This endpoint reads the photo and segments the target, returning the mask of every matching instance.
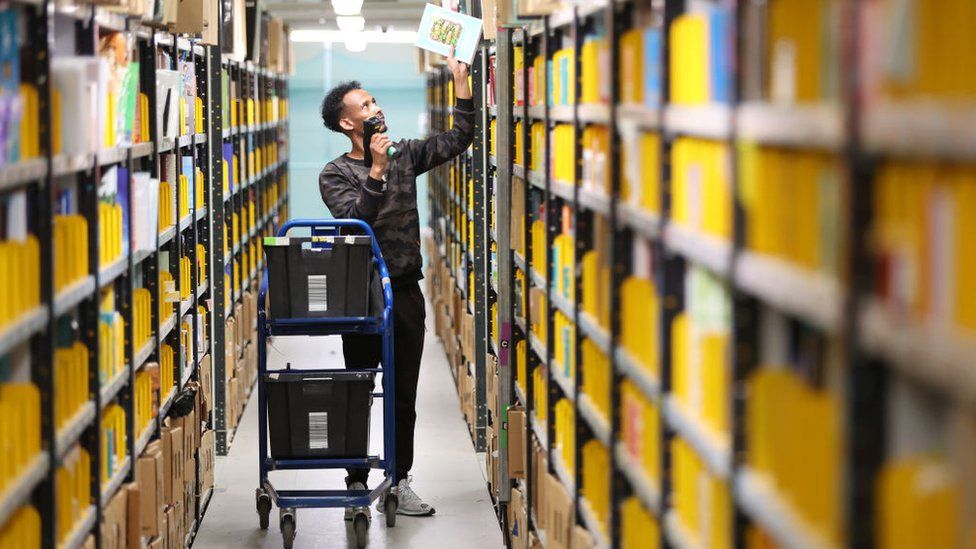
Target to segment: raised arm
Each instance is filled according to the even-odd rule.
[[[407,143],[415,173],[420,174],[454,158],[463,152],[472,143],[474,132],[474,118],[475,112],[468,80],[468,65],[459,61],[452,55],[447,58],[448,66],[452,73],[457,101],[454,109],[453,126],[449,131],[435,135],[423,140],[413,140]]]

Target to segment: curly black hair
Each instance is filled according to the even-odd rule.
[[[338,133],[343,133],[343,130],[339,124],[339,120],[341,116],[344,106],[344,98],[347,93],[354,90],[361,89],[361,84],[357,81],[347,81],[341,83],[334,87],[327,93],[322,102],[321,109],[321,115],[324,125],[329,129]]]

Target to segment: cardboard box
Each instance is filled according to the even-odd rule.
[[[196,452],[192,454],[187,454],[184,469],[184,478],[183,491],[188,492],[192,494],[196,494],[197,478],[198,474]]]
[[[510,478],[525,478],[526,474],[527,460],[526,448],[527,436],[527,419],[525,410],[519,406],[511,406],[508,411],[508,434],[507,438],[508,446],[508,471]]]
[[[496,21],[499,26],[514,23],[517,17],[515,6],[515,0],[495,0],[496,4]]]
[[[127,507],[127,518],[126,547],[135,548],[142,546],[141,518],[141,504],[143,496],[138,482],[134,482],[125,486]]]
[[[174,31],[178,33],[198,34],[202,33],[204,29],[205,13],[205,0],[177,0],[176,15],[176,21]]]
[[[511,209],[511,215],[510,238],[512,250],[525,250],[524,240],[525,206],[523,200],[512,200]],[[524,196],[525,183],[521,180],[516,178],[512,178],[512,196]]]
[[[481,15],[483,19],[483,31],[482,29],[483,38],[487,40],[495,40],[497,33],[497,18],[495,0],[481,0]]]
[[[156,0],[162,3],[163,7],[162,13],[163,17],[160,23],[165,26],[172,26],[176,24],[178,15],[178,5],[177,0]]]
[[[477,424],[477,411],[476,388],[476,382],[474,376],[469,373],[467,377],[468,379],[465,414],[468,419],[469,432],[471,432],[472,438],[475,438],[475,428]]]
[[[445,291],[448,287],[448,281],[449,275],[443,262],[439,262],[435,267],[437,271],[438,292],[439,296],[447,300],[450,294],[450,291]]]
[[[175,525],[171,530],[171,545],[172,549],[185,549],[185,537],[187,529],[183,518],[185,516],[183,503],[179,502],[174,508],[175,521]]]
[[[472,382],[472,377],[468,372],[467,368],[463,368],[459,363],[459,395],[461,406],[461,412],[466,421],[470,423],[470,401],[473,395],[470,386]]]
[[[445,308],[444,321],[445,325],[444,328],[444,332],[441,337],[443,346],[450,365],[456,369],[457,363],[455,354],[456,348],[456,341],[451,332],[450,321]]]
[[[447,280],[449,276],[443,263],[438,263],[435,267],[437,274],[437,291],[438,297],[444,299],[446,303],[450,295],[450,292],[445,292],[445,288],[447,287]]]
[[[556,476],[546,474],[546,497],[548,498],[547,507],[549,515],[546,531],[548,546],[552,548],[563,549],[569,549],[571,532],[575,522],[575,518],[572,497]]]
[[[474,376],[471,375],[465,363],[459,379],[463,380],[460,390],[460,394],[462,407],[462,412],[470,427],[476,423],[476,405],[475,390],[476,386]]]
[[[257,378],[258,368],[258,353],[256,341],[257,337],[256,334],[254,337],[255,343],[250,344],[248,348],[248,373],[249,375],[247,379],[249,386],[253,384]]]
[[[183,482],[184,453],[183,438],[183,429],[179,427],[163,427],[160,437],[163,443],[164,465],[164,478],[163,489],[165,504],[172,505],[180,501]]]
[[[203,13],[204,23],[204,27],[201,33],[201,43],[205,45],[211,45],[215,46],[219,45],[219,31],[220,27],[219,20],[219,15],[218,0],[204,0],[204,8]]]
[[[494,494],[496,477],[493,472],[495,464],[497,460],[497,440],[492,426],[488,425],[485,429],[486,451],[486,469],[485,474],[489,492]]]
[[[215,450],[215,430],[208,430],[201,436],[201,445],[198,453],[199,463],[198,492],[201,496],[205,495],[207,491],[213,488],[214,480]]]
[[[571,549],[594,549],[595,543],[593,537],[587,529],[579,525],[575,525],[572,531]]]
[[[428,228],[422,229],[421,239],[425,256],[431,257],[431,263],[433,263],[435,258],[435,251],[437,248],[436,241],[434,238],[432,230]]]
[[[256,329],[257,307],[257,299],[256,294],[250,287],[243,297],[244,312],[243,313],[246,320],[245,329],[246,337],[248,341],[255,343],[257,331]]]
[[[164,463],[163,457],[158,441],[154,441],[147,449],[137,462],[136,480],[140,493],[139,511],[141,536],[149,538],[160,535],[164,528],[163,510],[164,506],[164,483],[163,479]]]
[[[200,424],[197,420],[195,411],[192,411],[185,416],[178,418],[170,418],[168,421],[172,427],[180,429],[182,436],[182,450],[183,460],[193,457],[195,449],[198,445],[198,440]]]
[[[460,334],[462,353],[467,360],[474,361],[475,359],[474,315],[469,313],[465,305],[463,309],[460,313]]]
[[[552,0],[523,0],[518,3],[518,16],[544,16],[549,15],[559,10],[564,8],[564,4],[558,1]]]
[[[120,489],[109,501],[103,511],[103,519],[101,525],[101,547],[104,549],[125,549],[127,541],[127,527],[126,523],[127,511],[126,490]]]
[[[237,302],[234,306],[234,317],[239,319],[235,333],[236,337],[237,351],[239,352],[243,347],[246,339],[250,324],[247,321],[242,298],[242,302]]]
[[[467,422],[467,410],[468,406],[467,401],[469,393],[467,389],[468,381],[467,370],[462,370],[456,367],[457,382],[457,386],[460,409],[463,417]]]
[[[227,429],[231,431],[236,427],[237,419],[236,408],[237,396],[238,392],[236,379],[232,377],[227,382],[225,389],[226,390],[225,405],[226,421]]]
[[[496,432],[494,435],[493,446],[492,450],[494,454],[493,467],[489,472],[493,477],[494,481],[493,488],[496,498],[498,497],[500,492],[502,483],[504,483],[504,480],[501,475],[501,452],[506,451],[500,447],[501,443],[501,438]]]
[[[240,367],[239,376],[244,384],[246,386],[250,384],[251,376],[251,372],[253,367],[252,350],[256,346],[250,342],[246,342],[242,350],[242,359],[240,363]]]
[[[529,545],[528,541],[529,537],[529,525],[527,509],[524,495],[521,489],[515,487],[511,492],[511,498],[508,510],[508,535],[511,549],[528,549]]]
[[[240,301],[235,307],[235,311],[239,311],[240,340],[241,346],[250,340],[250,336],[252,323],[251,310],[252,298],[248,288],[244,290]]]
[[[537,319],[541,319],[546,318],[547,313],[543,305],[545,298],[545,293],[538,288],[534,287],[529,292],[529,312],[530,316],[533,320],[533,324],[538,323]]]
[[[440,312],[442,319],[442,330],[440,336],[446,347],[449,346],[452,350],[454,346],[454,339],[452,336],[452,328],[450,314],[451,301],[450,294],[445,294]]]
[[[294,76],[295,74],[295,43],[288,39],[288,48],[287,52],[288,57],[287,61],[288,63],[288,67],[287,74]],[[290,34],[290,30],[286,25],[285,30],[285,34]],[[288,212],[287,205],[285,207],[285,212]]]
[[[435,283],[433,269],[428,266],[424,271],[424,278],[425,284],[424,286],[426,297],[432,301],[436,296],[434,289],[434,285]]]
[[[548,474],[548,460],[546,452],[537,442],[533,442],[533,461],[532,465],[533,469],[533,484],[531,508],[535,511],[535,519],[539,522],[538,526],[545,531],[548,518],[548,500],[545,496],[546,486],[545,478]]]
[[[210,414],[213,409],[213,367],[210,352],[200,361],[198,369],[199,373],[200,394],[202,399],[201,406],[201,418],[209,418]]]
[[[267,67],[280,72],[284,71],[285,59],[284,48],[287,37],[284,33],[283,22],[279,19],[275,18],[271,18],[268,22],[267,28],[268,32],[268,58]]]
[[[192,475],[193,479],[184,487],[184,495],[182,503],[182,516],[183,514],[182,524],[183,538],[192,529],[196,516],[196,494],[195,490],[196,484],[196,475]],[[195,470],[191,460],[188,464],[188,470]]]
[[[234,318],[228,318],[225,323],[225,372],[226,380],[230,379],[237,364],[237,356],[235,344],[236,340],[235,331],[236,333],[236,322]]]
[[[455,329],[455,333],[460,337],[462,332],[462,326],[461,324],[463,317],[467,312],[467,302],[463,297],[461,292],[459,289],[455,289],[454,294],[454,308],[452,312],[452,322]],[[464,281],[465,285],[468,281]]]
[[[443,328],[442,308],[443,300],[435,294],[432,300],[432,309],[434,317],[434,321],[435,333],[438,338],[442,338]]]
[[[174,549],[181,546],[179,533],[181,516],[178,510],[178,505],[170,505],[165,512],[165,521],[167,526],[167,530],[165,548]]]

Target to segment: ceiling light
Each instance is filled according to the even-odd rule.
[[[336,19],[338,27],[341,31],[349,33],[356,33],[364,30],[365,20],[362,16],[338,16]]]
[[[339,30],[309,29],[295,29],[289,35],[292,42],[332,43],[341,42],[346,42],[350,34]],[[417,37],[416,31],[389,31],[384,33],[372,30],[356,33],[356,37],[361,39],[368,43],[415,44]]]
[[[367,42],[360,32],[349,33],[345,41],[345,46],[348,51],[353,52],[361,52],[365,50],[367,46]]]
[[[358,15],[361,11],[363,0],[331,0],[332,7],[336,15],[349,16]]]

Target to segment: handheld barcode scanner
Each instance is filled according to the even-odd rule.
[[[377,116],[373,116],[363,121],[364,129],[363,137],[364,153],[364,165],[368,168],[372,166],[372,152],[369,145],[371,141],[372,136],[377,133],[386,133],[387,129],[384,120]],[[392,146],[387,149],[387,155],[392,158],[397,151],[395,147]]]

